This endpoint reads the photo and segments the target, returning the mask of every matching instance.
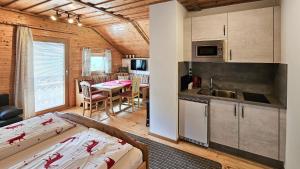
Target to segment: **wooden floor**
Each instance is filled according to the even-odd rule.
[[[124,131],[126,131],[142,137],[144,137],[170,146],[196,155],[221,163],[224,169],[255,169],[268,168],[268,167],[246,160],[241,158],[224,153],[211,149],[204,148],[182,141],[177,144],[166,141],[152,136],[148,134],[149,129],[145,126],[146,112],[144,108],[141,108],[132,114],[131,109],[127,109],[126,111],[119,112],[116,116],[112,117],[108,117],[104,112],[96,112],[92,113],[92,118],[98,121],[102,121],[104,123],[118,128]],[[67,112],[76,113],[82,115],[82,108],[78,107],[73,107],[75,108],[68,109],[62,112]],[[90,115],[87,110],[85,116],[89,116]],[[115,107],[115,111],[119,111],[117,107]],[[123,106],[122,109],[127,107]]]

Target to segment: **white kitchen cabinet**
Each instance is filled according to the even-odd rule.
[[[269,63],[274,63],[274,55],[273,44],[274,40],[273,31],[274,26],[273,21],[273,7],[267,7],[269,8],[264,8],[233,12],[228,13],[228,62],[246,62]]]
[[[239,149],[249,152],[267,157],[278,160],[279,152],[279,108],[274,108],[245,104],[240,104],[239,139]]]
[[[203,103],[186,100],[181,100],[180,98],[179,103],[179,134],[180,136],[193,141],[194,142],[199,143],[205,146],[208,146],[208,138],[207,140],[208,134],[207,126],[208,124],[208,105],[207,103]]]
[[[227,13],[223,13],[221,14],[210,15],[204,16],[192,17],[192,41],[214,40],[222,40],[227,38]]]
[[[224,145],[235,148],[238,148],[238,103],[234,102],[215,100],[211,100],[210,105],[210,141],[216,143]]]

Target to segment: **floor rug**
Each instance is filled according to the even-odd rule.
[[[220,163],[203,158],[174,148],[154,141],[141,137],[128,133],[131,137],[143,143],[148,145],[149,151],[149,159],[150,169],[220,169],[223,167]]]

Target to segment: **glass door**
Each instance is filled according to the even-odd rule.
[[[48,110],[52,110],[66,105],[66,73],[66,57],[65,44],[60,42],[34,41],[33,45],[34,67],[34,76],[35,108],[35,112],[40,112]]]

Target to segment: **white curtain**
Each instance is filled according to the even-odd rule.
[[[31,29],[27,27],[18,26],[17,28],[16,45],[16,60],[15,87],[15,106],[19,108],[22,108],[24,113],[23,116],[26,119],[35,116],[35,106],[34,87],[33,56],[33,39]]]
[[[112,73],[112,55],[111,50],[106,49],[105,52],[105,73]]]
[[[91,74],[90,65],[91,67],[91,49],[89,48],[83,48],[82,55],[82,76],[90,76]]]

